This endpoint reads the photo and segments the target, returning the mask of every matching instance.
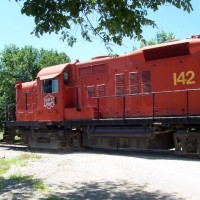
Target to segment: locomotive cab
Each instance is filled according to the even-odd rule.
[[[71,90],[67,90],[68,87],[69,89],[70,83],[70,66],[67,65],[69,64],[61,64],[63,65],[50,66],[52,67],[45,68],[40,71],[37,76],[38,94],[38,102],[37,111],[38,121],[47,121],[51,122],[58,121],[63,121],[64,119],[64,109],[66,106],[70,106],[72,101],[73,101],[72,96]]]
[[[47,148],[54,149],[63,148],[67,149],[72,148],[79,148],[79,133],[69,132],[61,126],[61,125],[65,118],[66,109],[69,109],[75,107],[74,100],[73,89],[74,89],[73,85],[75,81],[75,74],[73,70],[74,64],[66,64],[56,65],[42,69],[37,75],[37,77],[35,81],[24,83],[17,83],[16,86],[17,108],[16,111],[17,116],[17,120],[16,124],[8,127],[6,133],[9,141],[13,142],[16,135],[20,136],[22,138],[22,142],[33,148]],[[26,122],[26,125],[23,123]]]
[[[58,65],[49,67],[43,69],[38,73],[35,81],[28,82],[24,83],[18,82],[16,84],[16,117],[17,121],[30,121],[51,122],[64,121],[64,109],[67,108],[75,107],[74,103],[73,90],[73,76],[71,65],[67,64]]]

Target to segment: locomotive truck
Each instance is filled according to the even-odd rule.
[[[67,63],[43,68],[38,74],[34,81],[22,83],[18,81],[15,86],[16,90],[16,120],[5,122],[5,128],[4,139],[11,142],[16,136],[20,136],[23,142],[32,148],[57,149],[61,149],[74,150],[86,147],[101,148],[153,149],[168,149],[175,148],[175,153],[186,154],[200,155],[200,40],[200,36],[196,35],[184,40],[175,41],[171,41],[156,45],[142,48],[126,54],[117,57],[99,56],[85,62],[81,62]]]

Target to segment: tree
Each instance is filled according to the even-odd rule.
[[[111,42],[121,45],[124,37],[140,39],[142,38],[142,26],[150,26],[155,27],[156,23],[148,18],[148,11],[150,10],[157,11],[160,6],[168,4],[188,12],[192,10],[191,0],[119,0],[39,0],[14,0],[17,2],[23,2],[21,13],[34,17],[36,26],[33,32],[37,37],[45,33],[50,33],[54,32],[62,35],[63,40],[67,39],[68,44],[71,46],[75,43],[77,39],[74,35],[78,29],[78,27],[83,38],[88,41],[92,41],[92,36],[98,36],[107,45]]]
[[[17,47],[14,45],[9,45],[11,46],[6,46],[4,50],[0,54],[0,122],[2,121],[4,113],[3,109],[4,109],[5,105],[11,105],[15,103],[15,85],[16,81],[20,81],[24,82],[34,80],[39,70],[45,67],[57,64],[65,63],[69,61],[69,57],[64,53],[59,53],[56,51],[50,50],[52,51],[44,50],[45,49],[38,50],[30,46],[26,46],[22,48]],[[0,127],[1,129],[1,122]]]
[[[163,30],[162,31],[158,31],[156,34],[155,38],[152,39],[148,41],[141,41],[140,46],[141,48],[145,46],[149,46],[153,45],[158,44],[169,41],[176,40],[176,38],[174,34],[170,32],[168,33]]]

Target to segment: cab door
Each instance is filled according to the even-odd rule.
[[[61,75],[59,74],[50,74],[52,75],[43,76],[39,77],[37,81],[38,81],[38,91],[39,95],[38,99],[39,101],[37,113],[38,113],[38,121],[47,121],[51,122],[55,121],[59,121],[63,120],[63,105],[62,90],[60,78]]]

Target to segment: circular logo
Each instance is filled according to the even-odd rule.
[[[44,107],[47,107],[45,108],[50,109],[55,106],[55,100],[54,96],[52,96],[49,94],[43,98],[44,100]]]

